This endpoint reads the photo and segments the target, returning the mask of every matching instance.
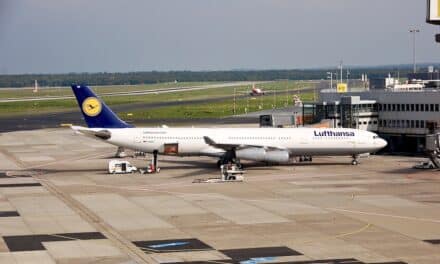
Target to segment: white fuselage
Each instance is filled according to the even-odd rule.
[[[218,144],[244,146],[242,147],[271,148],[287,151],[292,156],[311,155],[354,155],[375,152],[386,146],[386,142],[375,134],[371,132],[351,129],[295,128],[141,128],[101,129],[94,128],[94,132],[105,130],[111,132],[111,138],[104,140],[111,144],[150,153],[157,150],[159,154],[164,154],[166,145],[178,146],[178,152],[173,154],[181,156],[220,156],[226,153],[224,149],[215,147],[207,143],[204,137],[208,137]]]

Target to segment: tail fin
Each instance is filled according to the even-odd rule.
[[[82,85],[72,85],[71,87],[74,94],[76,98],[81,111],[87,124],[89,128],[128,128],[133,126],[128,124],[123,121],[102,101],[95,94],[88,86]]]

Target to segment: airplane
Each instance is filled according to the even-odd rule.
[[[258,96],[265,95],[265,93],[262,89],[258,88],[256,88],[255,82],[252,86],[252,88],[250,94],[252,96]]]
[[[87,85],[72,85],[71,87],[88,127],[76,126],[70,126],[73,130],[83,135],[103,141],[116,146],[140,151],[153,154],[153,163],[156,167],[158,154],[164,155],[187,156],[206,156],[218,158],[217,166],[231,163],[241,166],[240,160],[246,160],[281,164],[290,162],[292,157],[303,156],[327,156],[331,155],[340,156],[346,155],[353,157],[352,164],[357,165],[360,154],[376,152],[386,146],[387,142],[376,134],[368,131],[344,128],[170,128],[165,126],[161,127],[136,127],[121,120]]]

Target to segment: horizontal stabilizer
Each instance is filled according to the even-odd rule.
[[[71,126],[71,127],[74,131],[90,137],[96,137],[105,140],[107,140],[111,138],[111,132],[107,130],[99,130],[91,129],[79,126]]]

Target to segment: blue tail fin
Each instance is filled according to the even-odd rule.
[[[123,121],[102,101],[98,98],[90,88],[84,85],[72,85],[71,87],[74,94],[76,98],[81,111],[87,124],[89,128],[128,128],[133,126],[128,124]]]

